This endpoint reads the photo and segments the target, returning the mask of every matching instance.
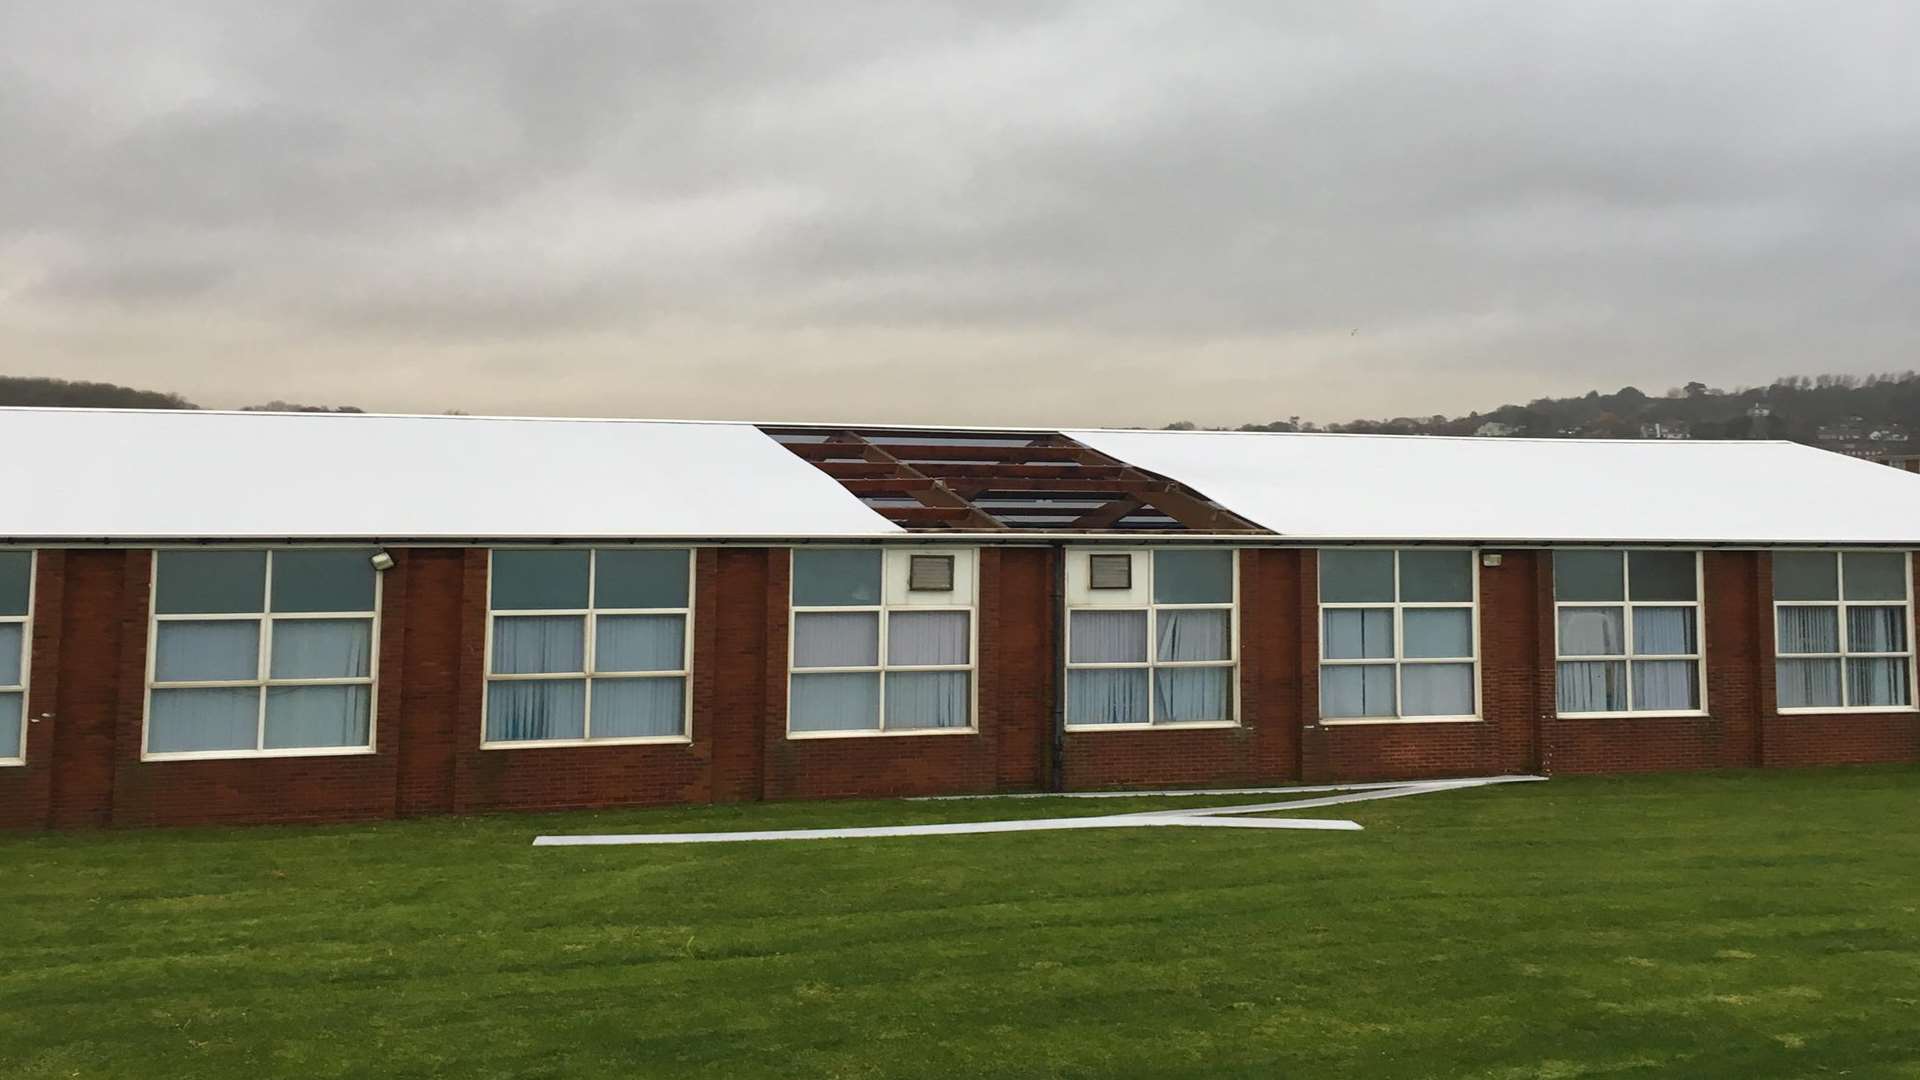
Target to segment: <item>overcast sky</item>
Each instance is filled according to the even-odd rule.
[[[390,410],[989,422],[1148,424],[1452,413],[1594,387],[1762,383],[1782,374],[1920,368],[1920,4],[1901,2],[1130,3],[369,3],[0,2],[0,372],[120,381],[226,407],[278,398]]]

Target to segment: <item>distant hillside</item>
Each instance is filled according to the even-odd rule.
[[[65,380],[56,378],[0,376],[0,405],[17,406],[177,409],[196,409],[196,405],[178,394],[132,388],[109,383]]]
[[[1297,418],[1240,426],[1240,430],[1472,435],[1478,433],[1527,436],[1746,438],[1787,439],[1841,448],[1905,442],[1920,431],[1920,373],[1910,371],[1863,377],[1851,375],[1788,376],[1766,386],[1724,390],[1693,381],[1654,397],[1630,385],[1608,395],[1595,390],[1579,397],[1539,399],[1461,416],[1402,417],[1320,425]],[[1182,421],[1169,428],[1190,429],[1196,426]]]

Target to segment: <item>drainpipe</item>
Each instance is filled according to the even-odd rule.
[[[1051,698],[1052,723],[1049,765],[1048,790],[1064,792],[1065,718],[1064,705],[1067,679],[1065,645],[1065,546],[1057,544],[1051,547],[1052,567],[1049,612],[1053,650],[1053,673],[1055,681]]]

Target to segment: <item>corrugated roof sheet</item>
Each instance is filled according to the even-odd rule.
[[[0,408],[0,539],[301,538],[813,538],[885,536],[903,533],[832,480],[747,424],[502,418]]]
[[[1797,444],[1781,442],[1460,438],[1266,433],[1070,430],[1065,433],[1108,454],[1186,483],[1230,510],[1286,537],[1316,540],[1444,540],[1770,544],[1920,544],[1920,475]]]

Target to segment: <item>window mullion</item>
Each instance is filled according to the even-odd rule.
[[[882,562],[880,605],[878,613],[876,669],[878,682],[877,703],[878,713],[876,730],[886,732],[886,699],[888,679],[886,674],[888,663],[888,635],[891,613],[887,603],[886,558],[883,553]]]
[[[266,553],[263,607],[258,627],[257,658],[259,687],[256,691],[257,699],[256,751],[264,750],[267,701],[268,696],[266,685],[271,675],[273,624],[272,614],[273,604],[274,550],[268,549]]]
[[[588,588],[586,609],[584,613],[583,667],[585,675],[585,685],[583,689],[583,741],[592,737],[592,698],[594,686],[593,675],[596,669],[597,614],[595,608],[596,599],[597,549],[589,548],[588,553]]]

